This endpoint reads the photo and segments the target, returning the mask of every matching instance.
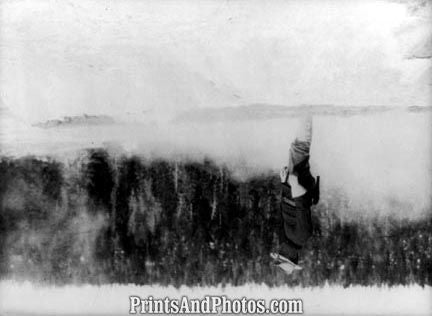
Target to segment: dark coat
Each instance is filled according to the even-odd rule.
[[[281,213],[283,221],[283,229],[282,242],[287,239],[290,242],[301,248],[312,235],[312,223],[311,214],[312,198],[308,192],[300,197],[292,198],[291,193],[291,188],[288,183],[282,183],[281,206]]]

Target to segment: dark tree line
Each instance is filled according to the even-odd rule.
[[[432,284],[432,216],[415,221],[365,217],[349,221],[338,215],[350,204],[341,192],[334,191],[323,194],[322,201],[314,210],[314,234],[304,251],[301,272],[292,276],[286,276],[270,265],[268,253],[278,244],[279,206],[279,184],[276,175],[264,175],[244,181],[235,180],[227,169],[208,160],[200,162],[154,160],[146,162],[137,157],[114,156],[101,149],[94,149],[70,163],[60,163],[54,160],[29,157],[14,159],[3,158],[0,163],[0,273],[3,278],[34,279],[58,283],[82,282],[91,283],[155,283],[181,285],[243,284],[251,281],[273,285],[288,284],[310,286],[325,284],[360,285]]]

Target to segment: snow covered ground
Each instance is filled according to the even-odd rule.
[[[42,315],[93,315],[97,314],[124,315],[128,314],[129,308],[129,295],[135,295],[145,298],[151,295],[155,298],[179,298],[184,295],[190,298],[201,298],[207,295],[225,295],[230,299],[245,297],[249,299],[255,298],[265,299],[267,304],[273,298],[299,298],[303,300],[304,315],[310,315],[329,314],[336,315],[430,315],[432,311],[432,287],[423,288],[418,285],[390,287],[353,287],[345,288],[338,286],[326,286],[319,288],[292,288],[286,287],[270,288],[264,285],[228,286],[224,288],[218,287],[183,287],[179,288],[158,286],[116,285],[93,286],[89,285],[71,285],[60,287],[38,285],[28,282],[23,283],[9,280],[0,282],[0,313],[7,315],[37,314]]]

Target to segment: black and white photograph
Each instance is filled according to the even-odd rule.
[[[0,0],[0,315],[182,315],[384,315],[432,315],[432,0]]]

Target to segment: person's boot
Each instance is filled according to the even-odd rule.
[[[281,262],[286,262],[288,261],[297,264],[299,259],[299,249],[302,249],[301,248],[294,244],[288,241],[284,241],[280,246],[278,252],[271,253],[271,257],[274,259],[276,264],[280,263]]]
[[[294,257],[289,257],[280,253],[270,253],[271,258],[274,260],[274,264],[278,265],[279,264],[286,262],[292,263],[296,265],[298,264],[298,255],[297,255]]]

